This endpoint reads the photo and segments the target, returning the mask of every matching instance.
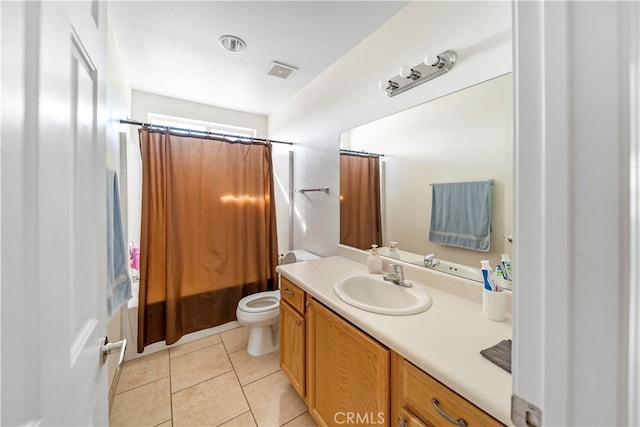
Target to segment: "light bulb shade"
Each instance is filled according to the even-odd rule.
[[[399,74],[400,76],[404,78],[409,78],[413,75],[413,71],[409,66],[405,65],[400,69]]]
[[[424,64],[430,66],[435,66],[435,65],[438,61],[438,56],[431,53],[427,53],[424,58]]]
[[[399,87],[398,83],[395,82],[391,80],[387,81],[381,80],[378,83],[378,88],[388,94],[389,92],[394,90],[398,88]]]

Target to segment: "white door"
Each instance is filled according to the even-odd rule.
[[[16,425],[37,423],[43,425],[108,425],[106,368],[100,362],[100,341],[106,330],[105,278],[106,274],[106,195],[104,111],[105,6],[103,2],[1,2],[2,34],[2,199],[2,294],[1,425]]]
[[[541,425],[638,425],[640,418],[639,380],[638,249],[640,221],[638,214],[638,142],[640,91],[639,53],[640,4],[636,2],[575,2],[515,1],[514,6],[514,81],[516,98],[515,195],[515,285],[513,299],[513,393],[530,404],[512,405],[513,420],[518,426],[537,419]],[[615,59],[602,66],[594,58],[594,52],[614,52]]]

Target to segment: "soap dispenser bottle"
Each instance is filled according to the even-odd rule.
[[[377,251],[377,245],[373,243],[372,247],[371,252],[367,260],[367,264],[369,273],[374,274],[379,274],[382,270],[383,263],[381,258]]]

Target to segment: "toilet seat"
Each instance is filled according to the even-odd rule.
[[[248,313],[260,313],[276,309],[278,309],[280,301],[280,290],[270,291],[259,292],[245,297],[240,300],[238,304],[238,310]]]

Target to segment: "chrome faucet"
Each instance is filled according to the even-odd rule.
[[[412,282],[405,280],[402,266],[397,264],[390,264],[390,266],[393,270],[391,274],[387,274],[383,276],[384,281],[389,281],[397,285],[405,287],[412,287]]]
[[[424,257],[424,266],[431,268],[435,268],[440,262],[440,261],[435,259],[436,253],[432,253],[427,255]]]

